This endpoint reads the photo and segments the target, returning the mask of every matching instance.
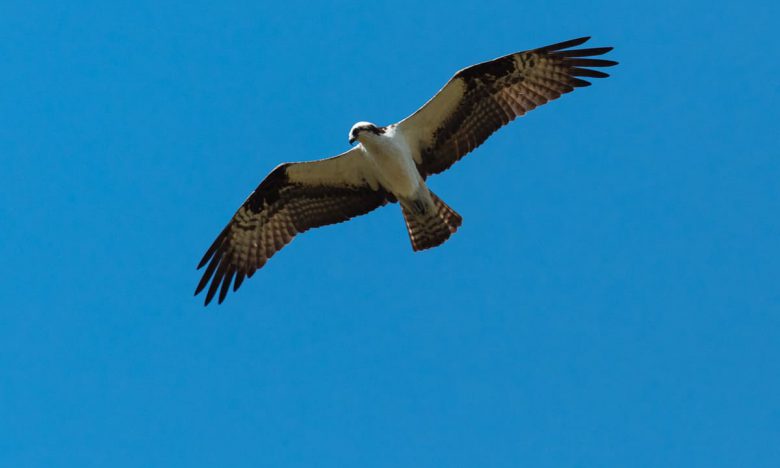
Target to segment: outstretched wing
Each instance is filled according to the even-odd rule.
[[[607,53],[612,47],[581,49],[569,49],[587,42],[589,36],[531,50],[512,54],[460,70],[434,97],[415,113],[398,124],[400,130],[419,144],[420,152],[415,156],[418,168],[423,176],[442,172],[486,140],[491,134],[517,117],[578,87],[588,86],[592,83],[577,77],[603,78],[610,75],[586,67],[606,67],[616,65],[614,61],[590,58]]]
[[[246,200],[206,252],[197,268],[208,265],[195,291],[196,296],[211,282],[206,295],[205,304],[209,303],[219,288],[219,304],[223,301],[233,281],[233,291],[238,289],[246,277],[251,277],[257,269],[261,268],[271,256],[291,241],[295,235],[311,228],[342,222],[366,213],[388,202],[388,195],[364,167],[359,147],[335,157],[311,162],[282,164],[273,170]]]

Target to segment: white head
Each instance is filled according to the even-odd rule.
[[[361,141],[360,136],[361,134],[366,135],[366,134],[379,135],[385,133],[385,127],[378,127],[373,123],[361,121],[353,125],[350,131],[349,136],[349,143],[352,144],[356,141]]]

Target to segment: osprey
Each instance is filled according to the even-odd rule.
[[[603,78],[608,74],[591,68],[617,65],[615,61],[591,58],[607,53],[612,47],[571,49],[586,42],[589,36],[512,54],[459,70],[437,94],[412,115],[396,124],[380,126],[367,122],[358,122],[349,131],[349,142],[360,144],[337,156],[309,162],[284,163],[274,168],[245,201],[206,252],[197,268],[207,266],[195,292],[199,293],[210,283],[205,300],[207,306],[219,289],[219,304],[223,301],[232,283],[234,291],[272,256],[292,240],[295,235],[311,228],[343,222],[389,203],[399,202],[414,252],[434,247],[446,241],[461,226],[462,218],[426,186],[426,177],[442,172],[482,143],[497,130],[517,117],[574,89],[592,84],[578,77]]]

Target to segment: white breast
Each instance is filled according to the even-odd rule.
[[[398,197],[405,198],[410,198],[423,183],[415,164],[409,146],[401,133],[396,131],[396,127],[390,127],[384,134],[378,135],[370,134],[361,139],[365,155],[372,163],[375,169],[377,178],[384,187]]]

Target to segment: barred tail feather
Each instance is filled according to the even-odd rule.
[[[407,208],[402,202],[402,210],[414,252],[438,246],[447,240],[456,231],[462,222],[462,217],[434,194],[429,192],[433,201],[434,209],[423,213],[417,213],[413,210]]]

